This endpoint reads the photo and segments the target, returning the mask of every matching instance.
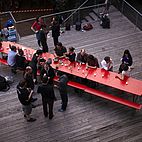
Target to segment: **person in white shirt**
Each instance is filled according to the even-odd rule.
[[[109,71],[113,71],[113,64],[112,59],[108,56],[106,56],[101,62],[101,67],[106,70]]]
[[[16,56],[17,52],[16,51],[16,47],[14,46],[9,45],[10,49],[11,49],[8,53],[8,57],[7,62],[10,67],[11,67],[11,71],[12,73],[16,74]]]

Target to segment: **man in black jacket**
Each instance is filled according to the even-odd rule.
[[[52,60],[53,59],[49,58],[46,63],[45,63],[43,68],[41,70],[41,74],[40,72],[41,81],[43,77],[46,76],[47,76],[49,81],[47,82],[52,85],[53,85],[53,78],[55,77],[55,73],[53,68],[51,67],[52,61]]]
[[[49,119],[52,119],[54,115],[53,114],[53,105],[55,100],[55,96],[53,86],[48,83],[48,77],[46,76],[44,76],[42,80],[42,85],[39,86],[37,92],[37,93],[41,93],[42,99],[43,108],[44,116],[47,117],[48,117],[48,114],[47,105],[48,103],[49,111]]]
[[[67,87],[68,78],[67,75],[64,74],[60,72],[59,73],[58,71],[57,76],[59,76],[59,90],[62,102],[61,110],[60,108],[59,111],[61,112],[65,111],[68,103]]]

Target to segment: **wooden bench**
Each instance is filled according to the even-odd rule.
[[[103,92],[100,91],[92,88],[86,87],[85,92],[92,94],[96,96],[97,96],[110,100],[124,105],[137,109],[141,109],[142,105],[140,104],[135,103],[127,100],[125,100],[116,96]]]

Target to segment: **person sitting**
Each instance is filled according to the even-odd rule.
[[[101,67],[106,70],[109,71],[113,71],[113,64],[112,59],[108,56],[106,56],[101,62]]]
[[[68,53],[66,53],[66,58],[67,56],[70,62],[74,62],[75,60],[76,55],[75,50],[75,48],[74,47],[70,47]]]
[[[128,65],[129,69],[130,72],[131,68],[131,67],[133,63],[133,60],[131,55],[129,51],[130,50],[125,50],[121,59],[122,63],[124,63]]]
[[[80,63],[86,63],[87,61],[88,54],[86,53],[85,49],[81,49],[81,51],[77,54],[77,58],[76,61]]]
[[[28,62],[24,56],[24,53],[22,49],[20,49],[19,48],[18,53],[16,56],[16,64],[17,68],[21,70],[25,70],[25,69],[28,64]]]
[[[52,60],[50,57],[47,62],[46,62],[41,70],[40,74],[41,80],[42,80],[44,76],[47,76],[48,78],[48,82],[51,86],[53,83],[53,78],[55,77],[55,73],[53,68],[51,67],[52,61]]]
[[[10,50],[11,49],[8,53],[8,57],[7,62],[10,67],[11,67],[11,72],[15,74],[17,73],[16,70],[16,54],[17,54],[16,50],[16,46],[11,45],[13,46],[9,45]]]
[[[56,46],[55,47],[54,51],[55,51],[54,55],[57,57],[63,57],[67,51],[67,49],[63,46],[61,42],[58,42]]]
[[[117,76],[115,77],[118,78],[121,80],[124,80],[125,78],[125,76],[129,76],[128,70],[129,68],[127,64],[123,63],[122,63],[119,68],[119,72],[121,75],[121,77]]]
[[[96,58],[92,55],[88,55],[87,60],[87,66],[93,68],[98,68],[99,66],[98,59]]]

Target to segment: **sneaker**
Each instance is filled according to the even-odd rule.
[[[57,110],[60,112],[64,112],[66,110],[61,109]]]
[[[36,106],[32,104],[32,108],[36,108]]]
[[[31,118],[26,121],[28,122],[33,122],[37,120],[35,118]]]
[[[33,98],[32,97],[31,102],[35,102],[37,99],[38,98]]]
[[[49,117],[50,121],[54,116],[54,115],[50,116]]]

